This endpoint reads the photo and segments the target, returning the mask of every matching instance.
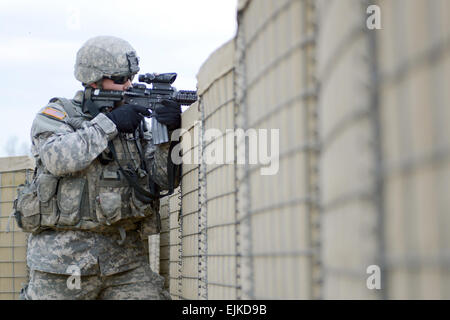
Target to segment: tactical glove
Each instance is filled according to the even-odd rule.
[[[155,116],[156,120],[162,124],[166,125],[169,130],[174,130],[181,127],[181,105],[171,100],[162,100],[161,102],[162,106],[155,108]]]
[[[127,104],[117,108],[106,114],[109,119],[114,122],[119,132],[128,133],[134,133],[140,123],[144,118],[144,116],[149,116],[151,115],[150,111],[146,108],[142,106],[136,105],[127,105]]]

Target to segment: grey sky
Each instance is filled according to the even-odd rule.
[[[196,90],[196,75],[200,67],[212,52],[235,35],[236,29],[236,10],[237,0],[175,0],[73,1],[9,1],[1,0],[0,5],[0,91],[1,95],[0,110],[0,157],[11,155],[22,155],[27,151],[30,143],[29,133],[32,121],[38,109],[42,107],[54,96],[70,97],[82,87],[72,75],[76,52],[87,39],[99,35],[111,35],[124,38],[135,48],[140,58],[141,72],[178,72],[178,77],[174,85],[179,89]]]

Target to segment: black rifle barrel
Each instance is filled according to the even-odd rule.
[[[106,100],[119,101],[127,97],[151,99],[155,101],[166,99],[170,99],[172,95],[165,94],[161,94],[160,90],[156,90],[152,93],[153,89],[145,89],[145,91],[136,90],[132,89],[127,91],[103,90],[95,89],[92,94],[92,100]],[[175,92],[172,98],[173,99],[182,105],[190,105],[198,100],[197,91],[180,90]]]
[[[125,92],[124,91],[112,90],[104,90],[96,89],[92,91],[91,95],[91,99],[94,100],[102,100],[119,101],[123,99],[125,94]]]

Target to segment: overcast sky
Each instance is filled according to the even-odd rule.
[[[135,48],[140,58],[141,72],[178,72],[178,78],[174,84],[177,89],[196,90],[196,75],[201,65],[213,51],[232,38],[236,32],[236,12],[237,0],[164,0],[52,1],[1,0],[0,5],[0,89],[1,96],[0,109],[0,157],[25,154],[29,151],[30,139],[29,134],[31,125],[37,111],[47,103],[50,98],[57,96],[72,98],[74,93],[83,87],[72,75],[76,52],[87,39],[99,35],[111,35],[125,39]]]

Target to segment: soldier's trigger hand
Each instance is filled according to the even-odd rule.
[[[164,107],[161,106],[155,109],[155,118],[161,123],[167,126],[168,130],[173,130],[179,128],[181,125],[181,105],[174,101],[168,100],[162,100],[161,103]]]
[[[106,114],[109,119],[114,122],[119,132],[128,133],[132,133],[136,130],[140,123],[144,118],[144,116],[149,116],[151,115],[150,111],[146,108],[142,106],[136,105],[130,105],[126,104],[117,108]]]

